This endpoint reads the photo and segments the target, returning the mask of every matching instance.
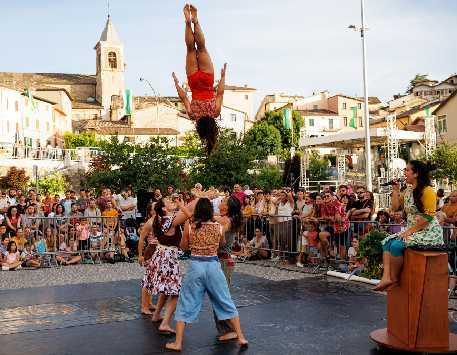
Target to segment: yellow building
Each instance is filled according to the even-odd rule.
[[[344,95],[338,94],[328,98],[328,108],[329,110],[337,113],[337,115],[343,118],[343,127],[347,127],[360,128],[364,127],[364,101],[361,99]]]
[[[455,91],[432,112],[436,117],[436,123],[438,139],[438,142],[447,143],[457,143],[457,91]]]

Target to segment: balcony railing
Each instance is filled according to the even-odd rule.
[[[64,161],[85,162],[89,162],[92,158],[101,152],[98,148],[83,147],[72,149],[66,149],[50,147],[33,147],[15,144],[0,144],[0,159],[22,159],[43,160]]]

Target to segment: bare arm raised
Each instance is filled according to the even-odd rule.
[[[223,102],[223,98],[225,86],[225,76],[227,67],[227,63],[225,63],[223,68],[221,71],[221,77],[217,88],[216,95],[216,115],[219,116],[220,114]]]
[[[193,117],[193,113],[191,107],[190,102],[185,92],[181,86],[180,87],[179,81],[175,73],[173,71],[172,75],[175,85],[178,95],[183,103],[186,111],[189,117],[191,118]]]

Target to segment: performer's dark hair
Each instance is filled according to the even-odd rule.
[[[197,203],[195,207],[193,219],[193,220],[198,230],[201,226],[204,221],[205,222],[212,221],[213,219],[213,208],[212,204],[208,198],[200,198]]]
[[[238,232],[241,229],[243,222],[241,210],[241,204],[238,198],[232,195],[233,196],[230,196],[227,202],[228,210],[227,214],[230,219],[231,223],[230,230],[234,232]]]
[[[214,148],[216,144],[219,133],[219,129],[217,124],[215,118],[211,117],[202,117],[196,121],[196,130],[200,138],[205,146],[206,154],[210,155]]]
[[[161,218],[165,216],[165,213],[163,209],[165,207],[165,203],[163,198],[161,198],[155,203],[154,207],[155,215],[153,223],[153,230],[154,234],[156,237],[162,234],[163,234],[163,232],[161,228]]]
[[[413,191],[413,195],[414,203],[420,212],[424,214],[424,208],[422,200],[422,196],[424,188],[431,185],[430,171],[436,170],[433,165],[417,160],[412,160],[408,162],[413,171],[413,172],[417,174],[417,184]]]

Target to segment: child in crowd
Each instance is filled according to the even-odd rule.
[[[356,275],[360,274],[363,268],[363,260],[358,256],[359,250],[359,241],[357,238],[353,238],[351,242],[351,246],[348,250],[349,263],[348,270],[351,273]]]
[[[303,263],[307,263],[308,257],[312,255],[314,256],[319,254],[319,238],[318,227],[316,223],[311,221],[309,221],[304,224],[303,232],[301,237],[300,252],[296,266],[300,267],[304,267]]]
[[[24,248],[21,254],[22,266],[22,267],[26,267],[39,268],[41,265],[41,261],[39,257],[35,254],[35,248],[34,244],[30,243],[26,242],[28,243],[25,243]]]
[[[390,216],[388,212],[384,210],[381,210],[379,211],[378,212],[375,220],[378,224],[378,228],[383,231],[388,232],[389,232],[389,228],[388,224],[390,223]]]
[[[403,216],[403,212],[399,211],[397,211],[393,213],[392,218],[392,225],[391,225],[389,230],[389,234],[394,234],[402,232],[405,229]]]
[[[10,241],[7,247],[7,251],[5,255],[4,261],[2,264],[2,269],[5,270],[17,270],[21,268],[22,263],[20,259],[20,254],[14,241]]]
[[[61,233],[59,235],[59,244],[58,253],[55,259],[62,265],[67,265],[76,264],[82,261],[81,255],[77,251],[77,247],[75,241],[69,243],[69,246],[65,241],[65,234]]]
[[[35,251],[40,255],[46,253],[47,249],[46,241],[42,234],[38,234],[38,235],[35,239]]]

